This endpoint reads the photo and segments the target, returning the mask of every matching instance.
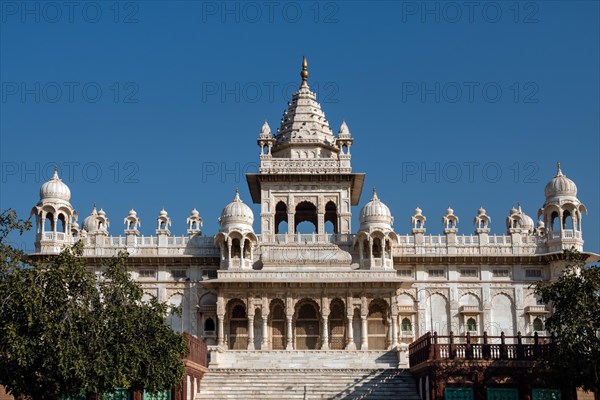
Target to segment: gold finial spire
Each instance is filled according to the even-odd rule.
[[[300,75],[302,79],[302,82],[303,84],[307,83],[308,73],[307,67],[308,67],[306,56],[303,56],[302,69]]]

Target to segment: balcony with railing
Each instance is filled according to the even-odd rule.
[[[503,333],[499,336],[488,336],[486,332],[481,336],[472,336],[468,333],[463,336],[454,336],[451,332],[450,336],[439,336],[435,333],[428,332],[409,345],[409,360],[411,369],[430,364],[435,362],[460,359],[465,360],[497,360],[530,361],[535,360],[552,351],[557,344],[555,336],[540,336],[536,333],[532,336],[522,336],[519,332],[518,336],[507,336]]]

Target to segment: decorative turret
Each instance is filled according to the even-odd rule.
[[[579,250],[583,250],[582,224],[581,223],[583,213],[587,214],[587,210],[584,204],[580,202],[577,196],[577,187],[574,182],[565,176],[562,172],[560,163],[557,163],[557,173],[551,181],[545,186],[545,195],[546,199],[543,207],[538,210],[538,217],[542,217],[548,241],[548,250],[552,252],[574,247]]]
[[[240,199],[239,192],[236,188],[235,199],[222,210],[221,215],[218,219],[220,226],[220,233],[215,236],[215,242],[221,249],[221,269],[240,268],[252,268],[254,255],[253,251],[253,247],[257,245],[258,239],[254,233],[252,224],[254,219],[253,211]]]
[[[188,234],[190,237],[201,234],[201,228],[203,224],[202,218],[199,216],[199,212],[194,208],[191,212],[190,216],[188,217],[186,221],[188,225]]]
[[[478,240],[480,244],[485,244],[489,242],[489,234],[490,230],[489,225],[491,223],[491,219],[486,213],[486,211],[481,205],[473,221],[476,227],[475,231],[479,238]]]
[[[35,247],[36,251],[51,252],[59,252],[64,244],[71,242],[73,237],[72,227],[72,223],[77,220],[77,214],[70,203],[71,193],[69,188],[59,177],[58,170],[55,166],[53,177],[42,185],[40,189],[40,199],[37,205],[32,208],[30,215],[36,215],[36,236]]]
[[[337,145],[340,150],[340,157],[350,157],[350,148],[353,142],[349,129],[345,121],[343,121],[338,132]]]
[[[171,220],[166,210],[163,208],[160,212],[158,217],[157,218],[157,229],[156,231],[157,235],[163,235],[170,236],[170,233],[169,226],[171,226]]]
[[[138,229],[141,224],[141,221],[137,215],[137,212],[133,209],[131,209],[128,214],[128,216],[124,218],[124,223],[126,227],[125,232],[126,235],[130,235],[139,236],[140,233]]]
[[[261,131],[257,140],[257,144],[259,145],[261,157],[271,157],[271,150],[275,141],[271,132],[271,129],[267,121],[265,121],[262,127]]]
[[[360,224],[360,228],[355,238],[355,245],[358,243],[360,263],[361,267],[366,269],[385,268],[393,268],[392,248],[394,244],[398,244],[398,239],[392,227],[393,221],[393,217],[389,209],[384,203],[380,201],[374,188],[371,201],[362,208],[359,218]]]
[[[412,228],[412,233],[424,233],[425,229],[424,225],[426,220],[426,217],[422,214],[422,210],[417,206],[414,211],[413,215],[411,216],[410,221]]]
[[[444,227],[444,231],[445,233],[449,233],[451,232],[456,233],[457,229],[457,225],[459,221],[458,217],[454,215],[454,210],[449,206],[446,211],[446,213],[442,218],[442,222]]]
[[[476,233],[480,233],[484,232],[489,233],[489,225],[491,222],[491,218],[486,214],[486,210],[481,206],[478,210],[478,212],[474,219],[474,223],[476,226]]]

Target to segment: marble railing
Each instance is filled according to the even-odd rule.
[[[427,235],[422,237],[422,242],[416,244],[414,235],[399,235],[397,245],[393,246],[392,255],[396,257],[415,255],[424,256],[472,255],[500,256],[541,254],[548,251],[544,237],[530,235],[521,237],[521,242],[513,243],[509,235],[490,235],[484,240],[478,235],[457,235],[453,240],[445,235]],[[220,252],[212,236],[160,236],[119,236],[89,235],[80,239],[84,241],[86,255],[114,255],[121,251],[127,251],[132,255],[190,255],[219,257]],[[283,245],[313,245],[336,244],[344,250],[358,254],[358,248],[353,246],[356,234],[264,234],[257,235],[259,244],[267,247]],[[38,239],[41,243],[40,252],[57,253],[57,245],[71,244],[79,239],[59,232],[44,232],[38,235]],[[567,237],[568,231],[563,231],[563,237]],[[255,255],[261,255],[258,250]]]

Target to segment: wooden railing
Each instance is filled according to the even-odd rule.
[[[189,354],[182,359],[188,360],[193,362],[204,367],[207,367],[207,348],[206,344],[203,340],[199,339],[188,333],[186,331],[183,335],[189,350]]]
[[[464,336],[454,336],[452,332],[447,336],[439,336],[435,333],[428,332],[409,345],[409,361],[411,367],[431,361],[448,359],[499,360],[534,360],[552,351],[557,343],[554,336],[542,337],[536,333],[532,336],[522,336],[520,332],[515,336],[505,336],[503,332],[498,336],[488,336],[485,331],[482,336],[472,336],[468,333]]]

